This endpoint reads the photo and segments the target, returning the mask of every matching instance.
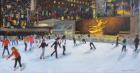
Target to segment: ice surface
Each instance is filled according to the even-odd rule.
[[[54,49],[50,47],[54,40],[50,40],[45,42],[49,42],[49,47],[46,47],[45,55],[45,59],[44,60],[40,60],[39,58],[41,54],[41,48],[38,48],[38,44],[34,44],[34,49],[33,47],[32,51],[24,52],[24,45],[22,41],[20,41],[19,45],[15,45],[19,50],[21,54],[22,62],[23,63],[27,66],[26,67],[23,71],[20,71],[20,69],[18,69],[15,71],[13,71],[14,61],[11,59],[8,60],[5,58],[0,57],[0,73],[140,73],[140,58],[139,54],[134,54],[133,51],[133,46],[127,45],[127,52],[125,53],[121,53],[122,44],[117,47],[113,47],[116,45],[111,43],[94,42],[95,45],[97,49],[95,50],[91,50],[90,52],[89,42],[86,44],[78,44],[77,46],[73,46],[73,41],[69,40],[67,40],[66,51],[67,55],[65,56],[62,55],[62,48],[58,48],[58,59],[55,58],[55,56],[50,56]],[[3,49],[1,45],[0,46],[0,54],[2,54]],[[9,48],[13,46],[11,44]],[[29,48],[29,43],[28,45],[28,50]],[[7,52],[4,53],[7,54]]]

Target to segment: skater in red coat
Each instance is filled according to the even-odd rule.
[[[21,59],[20,53],[18,51],[15,47],[12,47],[11,51],[12,49],[12,54],[6,59],[8,59],[13,56],[15,57],[14,61],[15,59],[14,69],[15,71],[17,64],[18,61],[20,68],[22,68]]]
[[[32,36],[29,37],[30,47],[30,52],[32,50],[34,41],[34,37]]]
[[[9,43],[10,45],[10,40],[6,38],[4,38],[4,40],[2,42],[2,46],[4,46],[4,49],[2,55],[4,57],[5,50],[7,50],[9,56],[9,53],[10,55],[8,48]]]

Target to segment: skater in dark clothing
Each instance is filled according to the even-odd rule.
[[[49,41],[51,38],[49,34],[48,37]]]
[[[2,42],[2,46],[4,46],[4,49],[2,55],[4,57],[5,50],[7,50],[9,56],[10,54],[8,48],[8,46],[10,43],[9,39],[5,38],[4,39]]]
[[[116,42],[116,48],[119,44],[119,37],[117,35]]]
[[[24,40],[25,50],[26,52],[27,50],[27,46],[28,38],[26,37],[24,37],[23,42]]]
[[[63,51],[63,55],[65,55],[66,47],[66,39],[63,39],[62,43]]]
[[[90,42],[90,47],[91,51],[93,48],[96,49],[95,44],[94,46],[93,42]]]
[[[44,39],[43,38],[41,45],[40,44],[39,48],[42,48],[42,52],[40,58],[40,59],[44,59],[45,49],[46,46],[47,48],[48,44],[47,45]]]
[[[94,47],[94,50],[96,50],[96,48],[94,44],[93,45],[93,40],[90,36],[89,38],[90,45],[90,49],[91,51]]]
[[[125,38],[122,42],[122,46],[123,44],[122,49],[122,53],[123,51],[126,52],[126,43],[127,43]]]
[[[86,44],[86,41],[87,37],[83,35],[82,40],[83,43]]]
[[[89,37],[90,37],[90,34],[86,35]]]
[[[54,45],[54,51],[51,55],[52,57],[55,52],[56,58],[58,58],[57,52],[57,48],[58,46],[61,47],[61,46],[59,42],[59,39],[54,40],[56,41],[50,46],[53,47]]]
[[[86,44],[86,39],[84,38],[82,38],[82,42]]]
[[[73,42],[75,47],[77,44],[76,43],[76,39],[77,38],[73,37]]]
[[[133,51],[137,51],[139,43],[139,36],[137,34],[135,40],[134,38],[135,50]]]
[[[15,47],[12,47],[11,51],[12,49],[12,54],[7,58],[8,60],[11,56],[15,56],[15,58],[14,61],[15,59],[14,70],[16,70],[17,62],[18,62],[21,69],[22,69],[21,58],[20,54],[16,48]]]
[[[65,40],[66,38],[66,36],[64,34],[62,37],[62,40]]]

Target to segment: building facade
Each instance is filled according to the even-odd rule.
[[[66,19],[71,20],[86,19],[91,19],[95,17],[96,15],[96,0],[37,0],[36,9],[38,12],[39,18],[42,19],[46,19],[55,18],[63,20]]]
[[[131,36],[133,37],[137,34],[139,34],[140,36],[140,1],[139,0],[135,0],[135,4],[134,5],[132,14],[131,19]]]

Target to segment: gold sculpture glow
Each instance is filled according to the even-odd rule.
[[[94,25],[93,24],[89,25],[89,30],[88,31],[92,34],[97,34],[102,35],[103,33],[103,29],[105,26],[107,22],[108,21],[105,21],[101,19],[96,19],[96,23],[98,24]]]

